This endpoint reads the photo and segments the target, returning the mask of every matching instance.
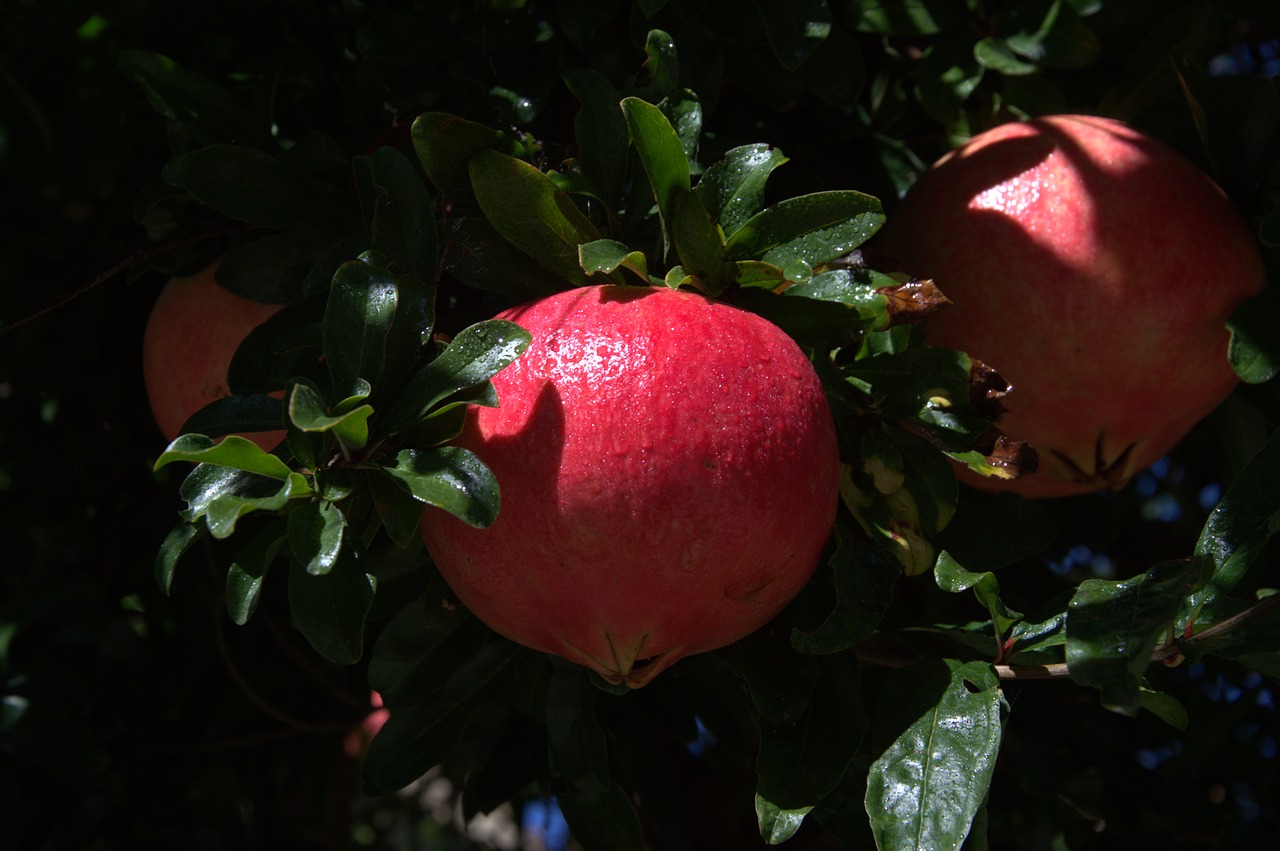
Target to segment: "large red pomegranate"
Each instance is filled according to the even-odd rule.
[[[149,402],[155,421],[167,440],[176,438],[187,419],[210,402],[230,395],[227,379],[228,367],[240,343],[258,325],[279,310],[281,306],[254,302],[230,292],[215,281],[216,263],[194,275],[171,279],[160,293],[148,319],[143,339],[143,373]],[[285,437],[285,430],[244,435],[265,449],[271,449]]]
[[[1061,115],[1003,125],[979,135],[935,163],[892,213],[880,240],[887,259],[912,274],[932,278],[954,304],[926,320],[930,344],[961,349],[998,370],[1014,386],[998,425],[1007,436],[1030,442],[1039,452],[1039,471],[1012,481],[961,474],[970,483],[1036,497],[1067,496],[1122,485],[1135,473],[1155,461],[1228,395],[1238,381],[1226,358],[1229,335],[1224,324],[1234,309],[1263,285],[1263,265],[1248,227],[1217,185],[1172,148],[1118,121],[1077,115]]]
[[[500,314],[526,328],[534,339],[523,355],[494,378],[501,407],[472,409],[458,444],[476,452],[494,471],[501,489],[501,511],[489,529],[470,528],[442,511],[427,508],[421,525],[426,546],[445,579],[469,609],[498,632],[536,650],[555,653],[593,669],[614,684],[641,686],[682,657],[726,645],[764,625],[799,591],[813,572],[832,529],[838,498],[839,459],[832,415],[815,371],[799,347],[780,329],[756,315],[690,292],[648,287],[591,286],[563,292]]]

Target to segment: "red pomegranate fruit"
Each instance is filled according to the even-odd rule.
[[[831,531],[838,500],[839,458],[831,411],[813,366],[791,337],[759,316],[691,292],[649,287],[591,286],[560,293],[499,314],[529,330],[534,340],[523,355],[494,378],[501,406],[471,409],[458,445],[471,449],[492,468],[501,488],[501,511],[489,529],[470,528],[441,510],[427,508],[422,521],[423,540],[440,571],[464,604],[496,631],[528,647],[565,657],[594,670],[611,683],[640,687],[684,656],[725,646],[761,627],[798,593],[815,569]]]
[[[1125,484],[1132,475],[1157,460],[1231,392],[1238,380],[1227,360],[1229,333],[1224,324],[1238,304],[1260,290],[1265,276],[1257,246],[1242,217],[1212,180],[1172,148],[1116,120],[1076,115],[1060,115],[995,127],[938,160],[891,215],[879,241],[888,261],[915,275],[932,278],[954,304],[926,320],[928,343],[962,350],[998,370],[1013,386],[998,425],[1007,436],[1028,442],[1039,451],[1039,471],[1018,479],[985,478],[962,469],[961,478],[980,487],[1038,497],[1068,496]]]
[[[250,331],[278,311],[282,306],[255,302],[230,292],[215,281],[217,263],[194,275],[171,279],[160,293],[148,319],[143,339],[143,375],[152,414],[166,440],[174,440],[189,417],[212,401],[230,395],[227,379],[227,370],[237,348]],[[286,432],[281,430],[243,435],[269,451],[284,439]]]

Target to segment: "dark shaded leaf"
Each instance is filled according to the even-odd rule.
[[[590,684],[586,671],[559,667],[552,671],[548,689],[545,715],[548,741],[548,765],[552,773],[575,792],[605,795],[610,791],[613,782],[610,776],[608,745],[604,729],[596,714],[596,705],[601,692]]]
[[[827,0],[796,0],[796,2],[780,3],[760,2],[759,7],[765,31],[774,54],[782,65],[789,70],[795,70],[811,55],[828,36],[832,29],[832,19]]]
[[[299,230],[353,224],[353,215],[342,193],[337,187],[309,176],[300,170],[259,150],[238,145],[218,144],[199,149],[170,160],[162,171],[165,180],[190,192],[204,204],[231,218],[264,228]]]
[[[164,55],[140,49],[127,49],[120,52],[118,63],[124,74],[142,88],[151,106],[164,117],[196,127],[211,141],[225,142],[248,141],[262,145],[268,142],[267,129],[255,119],[253,113],[221,86],[204,76],[191,71]]]
[[[365,618],[372,604],[376,586],[376,578],[366,570],[367,557],[352,536],[346,536],[331,569],[323,573],[310,573],[297,552],[291,562],[288,586],[288,596],[293,624],[321,656],[337,664],[355,664],[363,655]]]
[[[819,654],[838,653],[851,647],[874,632],[879,626],[892,600],[893,585],[903,573],[897,561],[886,556],[881,549],[861,537],[844,523],[836,523],[836,548],[828,562],[833,571],[836,594],[835,606],[824,622],[811,631],[793,630],[791,643],[800,653]]]
[[[728,282],[725,267],[725,245],[723,236],[703,206],[699,195],[691,190],[678,190],[675,195],[673,207],[673,228],[675,249],[682,265],[689,274],[697,276],[704,281],[706,291],[713,296],[718,295]]]
[[[410,275],[422,281],[434,281],[438,265],[436,242],[434,205],[427,189],[410,161],[399,151],[390,147],[380,147],[372,155],[356,158],[353,162],[366,230],[370,237],[372,248],[389,258],[400,275]]]
[[[617,206],[621,198],[627,171],[628,130],[626,120],[620,108],[621,94],[604,76],[589,68],[568,68],[561,74],[570,91],[579,101],[580,109],[574,120],[574,133],[578,148],[578,161],[584,174],[605,204],[612,208]]]
[[[1231,334],[1228,355],[1233,368],[1242,381],[1256,384],[1270,381],[1280,370],[1280,287],[1266,287],[1258,296],[1243,303],[1235,310],[1228,323]]]
[[[287,515],[287,525],[289,548],[293,557],[310,574],[319,575],[328,574],[336,563],[340,553],[346,528],[346,518],[342,511],[332,502],[325,500],[317,500],[296,507]]]
[[[225,601],[228,614],[236,625],[244,625],[256,609],[267,571],[287,539],[286,521],[278,518],[256,533],[249,543],[237,552],[228,570],[225,586]]]
[[[185,521],[178,524],[166,535],[157,554],[155,565],[155,575],[158,586],[167,595],[170,590],[174,573],[179,560],[198,540],[208,533],[206,525]]]
[[[322,322],[325,361],[337,393],[343,397],[358,393],[359,382],[377,385],[381,380],[387,353],[387,340],[397,311],[399,294],[395,275],[370,254],[361,260],[343,264],[331,282],[328,300]]]
[[[471,181],[468,165],[473,156],[484,150],[494,150],[506,153],[516,153],[516,145],[506,134],[469,120],[439,112],[429,112],[417,117],[412,126],[412,136],[415,150],[428,177],[449,200],[472,197]]]
[[[934,571],[937,586],[948,593],[959,593],[972,589],[977,599],[989,613],[999,636],[1004,636],[1022,617],[1021,613],[1010,610],[1000,598],[999,584],[994,572],[971,572],[958,563],[947,551],[941,551],[938,556]]]
[[[265,395],[233,395],[214,400],[191,416],[181,427],[182,434],[196,434],[216,438],[232,434],[256,433],[283,429],[285,425],[285,414],[282,399]]]
[[[558,802],[575,841],[586,851],[642,851],[646,848],[639,818],[625,790],[615,780],[605,792],[569,790],[558,797]]]
[[[229,248],[220,261],[216,273],[217,282],[239,296],[263,303],[286,303],[301,293],[303,276],[301,270],[314,264],[328,249],[349,235],[349,227],[334,227],[289,231],[234,245]]]

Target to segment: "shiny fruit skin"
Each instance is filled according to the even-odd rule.
[[[997,426],[1012,439],[1028,441],[1040,454],[1036,474],[1008,481],[962,472],[962,479],[980,487],[1038,497],[1070,496],[1122,484],[1163,455],[1232,391],[1238,380],[1227,360],[1227,318],[1243,300],[1259,291],[1265,278],[1260,256],[1248,226],[1217,185],[1178,152],[1120,122],[1096,117],[1061,115],[997,126],[940,159],[891,214],[880,242],[887,263],[935,282],[954,304],[927,320],[927,341],[933,345],[961,349],[999,371],[1014,387]]]
[[[143,375],[152,415],[166,440],[171,441],[178,436],[187,419],[210,402],[230,395],[227,379],[227,370],[238,346],[255,327],[278,311],[281,305],[259,303],[237,296],[215,282],[216,263],[194,275],[171,279],[162,290],[148,318],[143,341]],[[243,435],[269,451],[285,438],[282,430]]]
[[[501,511],[489,529],[471,529],[443,511],[427,509],[421,526],[434,563],[465,605],[498,632],[524,645],[583,663],[612,683],[639,687],[684,656],[725,646],[766,624],[803,587],[817,564],[831,532],[838,500],[839,459],[832,415],[816,373],[798,346],[777,327],[755,315],[688,291],[641,287],[592,286],[561,293],[499,314],[531,331],[533,342],[523,355],[494,378],[501,407],[472,409],[458,444],[476,452],[494,471],[501,489]]]

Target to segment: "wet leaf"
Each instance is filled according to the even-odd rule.
[[[781,201],[753,216],[730,237],[727,244],[728,257],[734,260],[757,259],[785,268],[794,261],[801,261],[812,267],[831,261],[852,251],[872,236],[885,221],[879,200],[872,196],[853,191],[828,191],[799,196]]]
[[[178,524],[166,535],[157,554],[155,565],[155,573],[157,584],[166,595],[169,593],[178,561],[198,540],[208,533],[206,525],[184,521]]]
[[[293,557],[309,574],[320,575],[329,573],[338,559],[346,530],[346,518],[342,511],[332,502],[325,500],[317,500],[296,507],[287,515],[287,524],[289,547]]]
[[[972,589],[977,599],[989,613],[1000,637],[1006,635],[1014,625],[1022,619],[1022,614],[1008,608],[1000,598],[999,582],[993,572],[973,572],[964,568],[947,551],[941,551],[938,556],[934,569],[935,581],[939,588],[949,593],[959,593]]]
[[[1202,572],[1211,564],[1207,556],[1192,559],[1164,562],[1133,578],[1117,581],[1090,579],[1081,583],[1068,605],[1066,627],[1066,659],[1071,676],[1078,682],[1099,689],[1104,707],[1132,716],[1138,711],[1139,685],[1157,643],[1172,628],[1175,617],[1187,598],[1202,580]]]
[[[707,169],[697,184],[697,191],[704,205],[714,221],[720,226],[726,236],[730,236],[763,208],[766,181],[773,170],[789,160],[781,151],[766,144],[751,144],[730,149],[722,159]]]
[[[1231,334],[1228,355],[1233,368],[1242,381],[1255,384],[1264,383],[1280,372],[1280,300],[1280,287],[1267,287],[1261,294],[1244,302],[1235,310],[1228,323]],[[1280,220],[1280,213],[1273,214]]]
[[[288,479],[292,473],[292,469],[278,457],[267,452],[248,439],[237,435],[229,435],[218,441],[201,434],[183,434],[171,442],[155,463],[154,470],[178,461],[208,464],[238,470],[281,481]]]
[[[301,432],[318,434],[333,433],[347,450],[361,449],[368,441],[368,420],[374,409],[368,404],[358,404],[346,411],[331,414],[325,400],[313,384],[301,381],[293,385],[288,399],[288,411],[290,420]],[[363,392],[349,398],[355,402],[362,401],[367,395],[368,389],[366,385]],[[335,412],[341,408],[335,405]],[[354,389],[361,389],[358,384]]]
[[[500,504],[499,485],[491,470],[470,450],[452,446],[443,446],[430,449],[405,449],[397,454],[395,467],[378,467],[378,472],[392,479],[415,499],[429,506],[444,510],[471,526],[481,528],[491,525],[497,516]]]
[[[870,768],[865,802],[878,848],[933,850],[960,849],[987,794],[1002,736],[1003,714],[1007,707],[994,669],[985,663],[941,659],[931,660],[892,672],[882,687],[873,726],[877,742],[884,742],[881,754]]]
[[[376,386],[381,380],[386,358],[388,336],[396,315],[399,294],[395,275],[373,255],[366,255],[362,260],[343,264],[333,278],[322,322],[325,361],[338,395],[345,396],[356,393],[360,380]]]
[[[256,609],[267,571],[287,539],[286,521],[277,519],[256,533],[250,541],[237,552],[228,570],[225,586],[225,602],[228,613],[234,623],[244,626]]]
[[[675,248],[681,264],[689,274],[697,276],[703,280],[707,292],[714,296],[719,295],[728,281],[725,268],[725,248],[724,237],[703,206],[699,195],[691,190],[677,190],[673,205],[673,228]]]
[[[579,246],[579,262],[582,268],[588,275],[598,272],[609,274],[621,268],[627,269],[646,283],[648,282],[647,261],[642,252],[632,250],[629,246],[611,239],[600,239]]]
[[[1195,548],[1195,554],[1212,560],[1213,572],[1206,585],[1192,593],[1178,612],[1177,619],[1180,630],[1203,611],[1212,618],[1213,610],[1239,582],[1270,539],[1280,528],[1280,432],[1275,432],[1260,451],[1237,477],[1205,522]]]

